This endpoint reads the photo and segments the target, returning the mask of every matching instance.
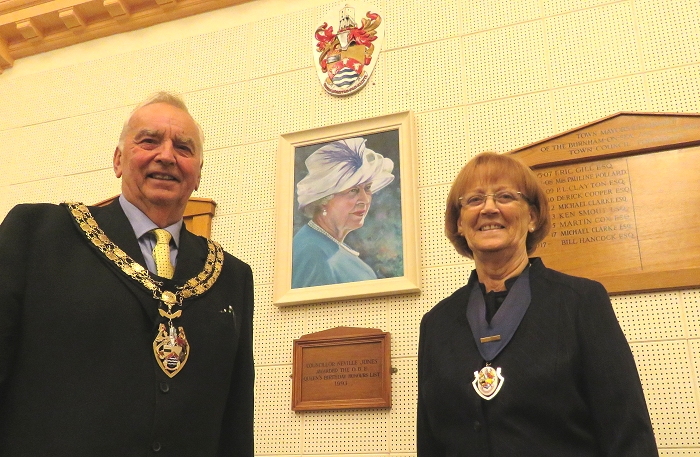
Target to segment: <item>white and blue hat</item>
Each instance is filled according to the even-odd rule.
[[[393,161],[365,147],[366,139],[359,137],[335,141],[323,146],[314,152],[306,159],[305,163],[309,174],[299,181],[297,185],[297,197],[300,209],[317,200],[367,182],[372,182],[372,191],[376,192],[390,184],[394,179],[392,172],[394,165]]]

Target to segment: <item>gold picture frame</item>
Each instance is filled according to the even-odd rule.
[[[404,112],[282,135],[279,141],[277,161],[276,216],[277,228],[273,302],[278,306],[283,306],[399,294],[414,293],[420,290],[417,202],[415,119],[412,111]],[[315,150],[332,141],[363,138],[368,147],[394,162],[394,181],[373,196],[366,217],[364,226],[356,231],[361,244],[369,246],[382,244],[386,235],[386,249],[379,250],[394,252],[389,266],[367,264],[386,275],[377,274],[376,279],[292,288],[293,260],[293,240],[296,231],[305,224],[296,200],[296,187],[299,177],[307,173],[303,160]],[[376,249],[365,249],[366,255],[372,256]],[[392,228],[383,232],[381,224],[386,223]],[[371,223],[375,229],[366,229]],[[365,229],[364,239],[359,235]],[[362,249],[358,249],[362,258]]]

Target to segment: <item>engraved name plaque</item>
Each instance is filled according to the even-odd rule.
[[[374,329],[339,327],[303,336],[294,342],[293,367],[292,410],[299,411],[362,408],[386,408],[391,406],[390,347],[389,333]]]
[[[548,197],[552,223],[550,234],[538,247],[534,255],[541,257],[546,265],[563,272],[600,281],[611,294],[700,286],[700,114],[656,114],[620,113],[529,146],[510,152],[533,168]]]

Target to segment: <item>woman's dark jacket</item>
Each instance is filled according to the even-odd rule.
[[[539,258],[532,258],[530,267],[531,303],[511,341],[493,361],[492,366],[501,368],[504,379],[500,392],[488,401],[479,397],[472,386],[474,373],[486,364],[476,346],[466,315],[467,305],[472,287],[478,287],[476,274],[472,274],[468,284],[436,305],[422,320],[419,343],[417,444],[418,456],[504,457],[508,456],[559,457],[654,457],[658,455],[649,415],[634,359],[614,313],[606,289],[597,282],[560,273],[545,267]]]

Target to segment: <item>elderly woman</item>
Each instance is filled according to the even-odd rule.
[[[475,268],[466,285],[438,304],[422,318],[419,343],[417,445],[418,456],[460,456],[645,457],[658,455],[648,411],[633,356],[616,319],[607,293],[601,284],[548,269],[539,258],[529,257],[548,232],[550,225],[547,199],[531,170],[510,156],[483,152],[465,165],[451,187],[447,202],[444,230],[458,252],[474,260]]]
[[[297,185],[297,197],[300,211],[312,219],[298,231],[293,240],[292,288],[297,288],[377,279],[374,270],[359,257],[359,253],[344,243],[345,237],[352,231],[362,227],[370,208],[373,194],[390,184],[393,180],[393,161],[365,147],[365,138],[352,138],[329,143],[312,153],[305,162],[308,173]]]

